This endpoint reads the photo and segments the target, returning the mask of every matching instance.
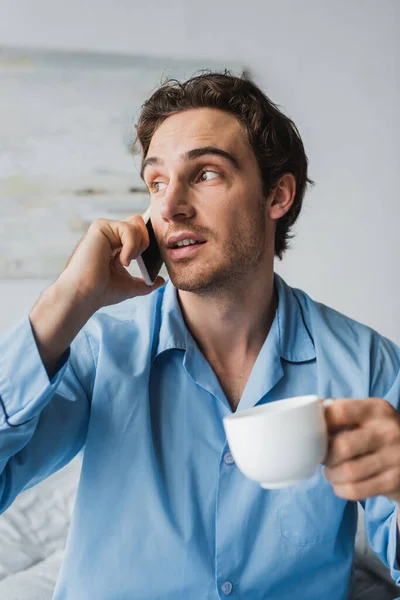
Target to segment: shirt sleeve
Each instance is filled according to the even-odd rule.
[[[0,337],[0,514],[8,508],[19,493],[35,485],[70,462],[85,444],[95,372],[94,354],[88,337],[83,328],[61,358],[56,374],[50,380],[39,353],[28,315],[11,329]]]
[[[400,553],[399,537],[397,533],[397,520],[398,504],[383,496],[379,496],[360,501],[365,510],[365,527],[368,540],[372,549],[378,557],[390,570],[391,575],[396,584],[400,586],[400,566],[398,560]],[[396,410],[400,412],[400,348],[385,338],[381,338],[379,352],[376,357],[373,382],[370,397],[382,397],[389,401]]]

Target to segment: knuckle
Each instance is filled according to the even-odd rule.
[[[357,499],[357,491],[354,483],[348,483],[345,485],[339,486],[341,487],[336,490],[335,488],[335,493],[341,497],[346,499],[353,500]]]
[[[143,230],[143,224],[138,220],[130,222],[122,222],[124,229],[126,233],[126,243],[133,249],[135,253],[139,254],[144,251],[148,244],[146,237],[147,235],[147,231],[145,225]]]
[[[344,422],[347,420],[348,414],[348,406],[346,402],[344,401],[340,401],[335,404],[331,407],[334,409],[336,420],[337,418],[340,422]]]
[[[136,234],[143,230],[143,222],[140,221],[141,217],[137,216],[133,216],[128,220],[120,221],[123,226],[123,227],[132,232],[136,233]]]
[[[96,218],[91,222],[90,227],[91,228],[99,229],[100,228],[104,225],[105,219],[103,218]]]
[[[369,460],[371,461],[371,469],[374,474],[378,474],[382,472],[385,467],[385,461],[383,456],[379,453],[376,453],[371,456]]]
[[[342,417],[345,416],[346,412],[346,403],[343,401],[337,401],[336,403],[332,405],[332,408],[338,417]]]
[[[391,416],[393,413],[393,408],[389,402],[384,399],[380,398],[376,399],[377,412],[383,417]]]
[[[139,228],[141,229],[144,224],[143,218],[139,215],[131,215],[122,221],[122,224],[123,222],[125,226],[136,228],[134,229]]]
[[[397,469],[392,469],[385,474],[385,484],[387,488],[391,490],[398,489],[400,486],[400,471]]]
[[[138,228],[136,224],[132,223],[128,223],[124,221],[119,221],[118,226],[120,230],[121,234],[121,236],[124,235],[131,239],[135,239],[137,235]]]
[[[336,441],[336,446],[335,450],[337,455],[342,458],[346,458],[347,456],[351,455],[352,449],[352,445],[348,438],[343,434],[339,434]]]
[[[129,223],[125,221],[119,221],[118,224],[119,229],[120,227],[121,233],[127,233],[131,234],[136,231],[136,227],[133,223]]]
[[[397,440],[400,436],[400,425],[398,421],[393,419],[392,420],[388,420],[387,425],[389,431],[388,432],[392,441]]]
[[[391,419],[386,419],[381,421],[379,428],[380,434],[383,439],[387,442],[393,442],[399,439],[400,435],[400,428],[399,424],[397,420]]]
[[[344,491],[343,486],[337,486],[333,485],[333,488],[336,495],[341,498],[346,499],[347,499],[347,495],[345,489]]]
[[[356,484],[350,484],[349,487],[349,491],[348,496],[349,500],[355,501],[359,499],[360,499],[360,494],[359,489]]]
[[[354,478],[356,474],[356,466],[350,463],[348,463],[344,465],[343,466],[341,470],[343,475],[346,479],[350,479],[350,480]]]

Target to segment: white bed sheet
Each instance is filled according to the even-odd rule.
[[[7,511],[0,516],[0,600],[46,600],[51,598],[61,563],[74,504],[81,466],[81,458],[79,454],[71,463],[38,485],[24,492],[17,497]]]

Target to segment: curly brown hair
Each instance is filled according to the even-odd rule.
[[[142,161],[146,158],[151,140],[156,130],[167,117],[175,113],[196,108],[213,108],[223,110],[235,116],[241,124],[258,163],[264,196],[267,198],[284,173],[292,173],[296,181],[296,192],[293,204],[287,213],[277,221],[275,240],[275,254],[280,260],[289,246],[289,241],[293,236],[289,233],[300,213],[307,184],[315,184],[307,175],[308,161],[300,135],[293,121],[281,112],[278,108],[246,74],[235,76],[226,70],[222,73],[206,70],[182,83],[172,78],[166,79],[143,105],[136,127],[136,134],[142,148]]]

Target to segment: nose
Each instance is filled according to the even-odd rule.
[[[195,213],[194,207],[190,200],[190,191],[184,184],[177,181],[174,182],[170,181],[160,204],[160,215],[164,221],[186,220],[192,217]]]

